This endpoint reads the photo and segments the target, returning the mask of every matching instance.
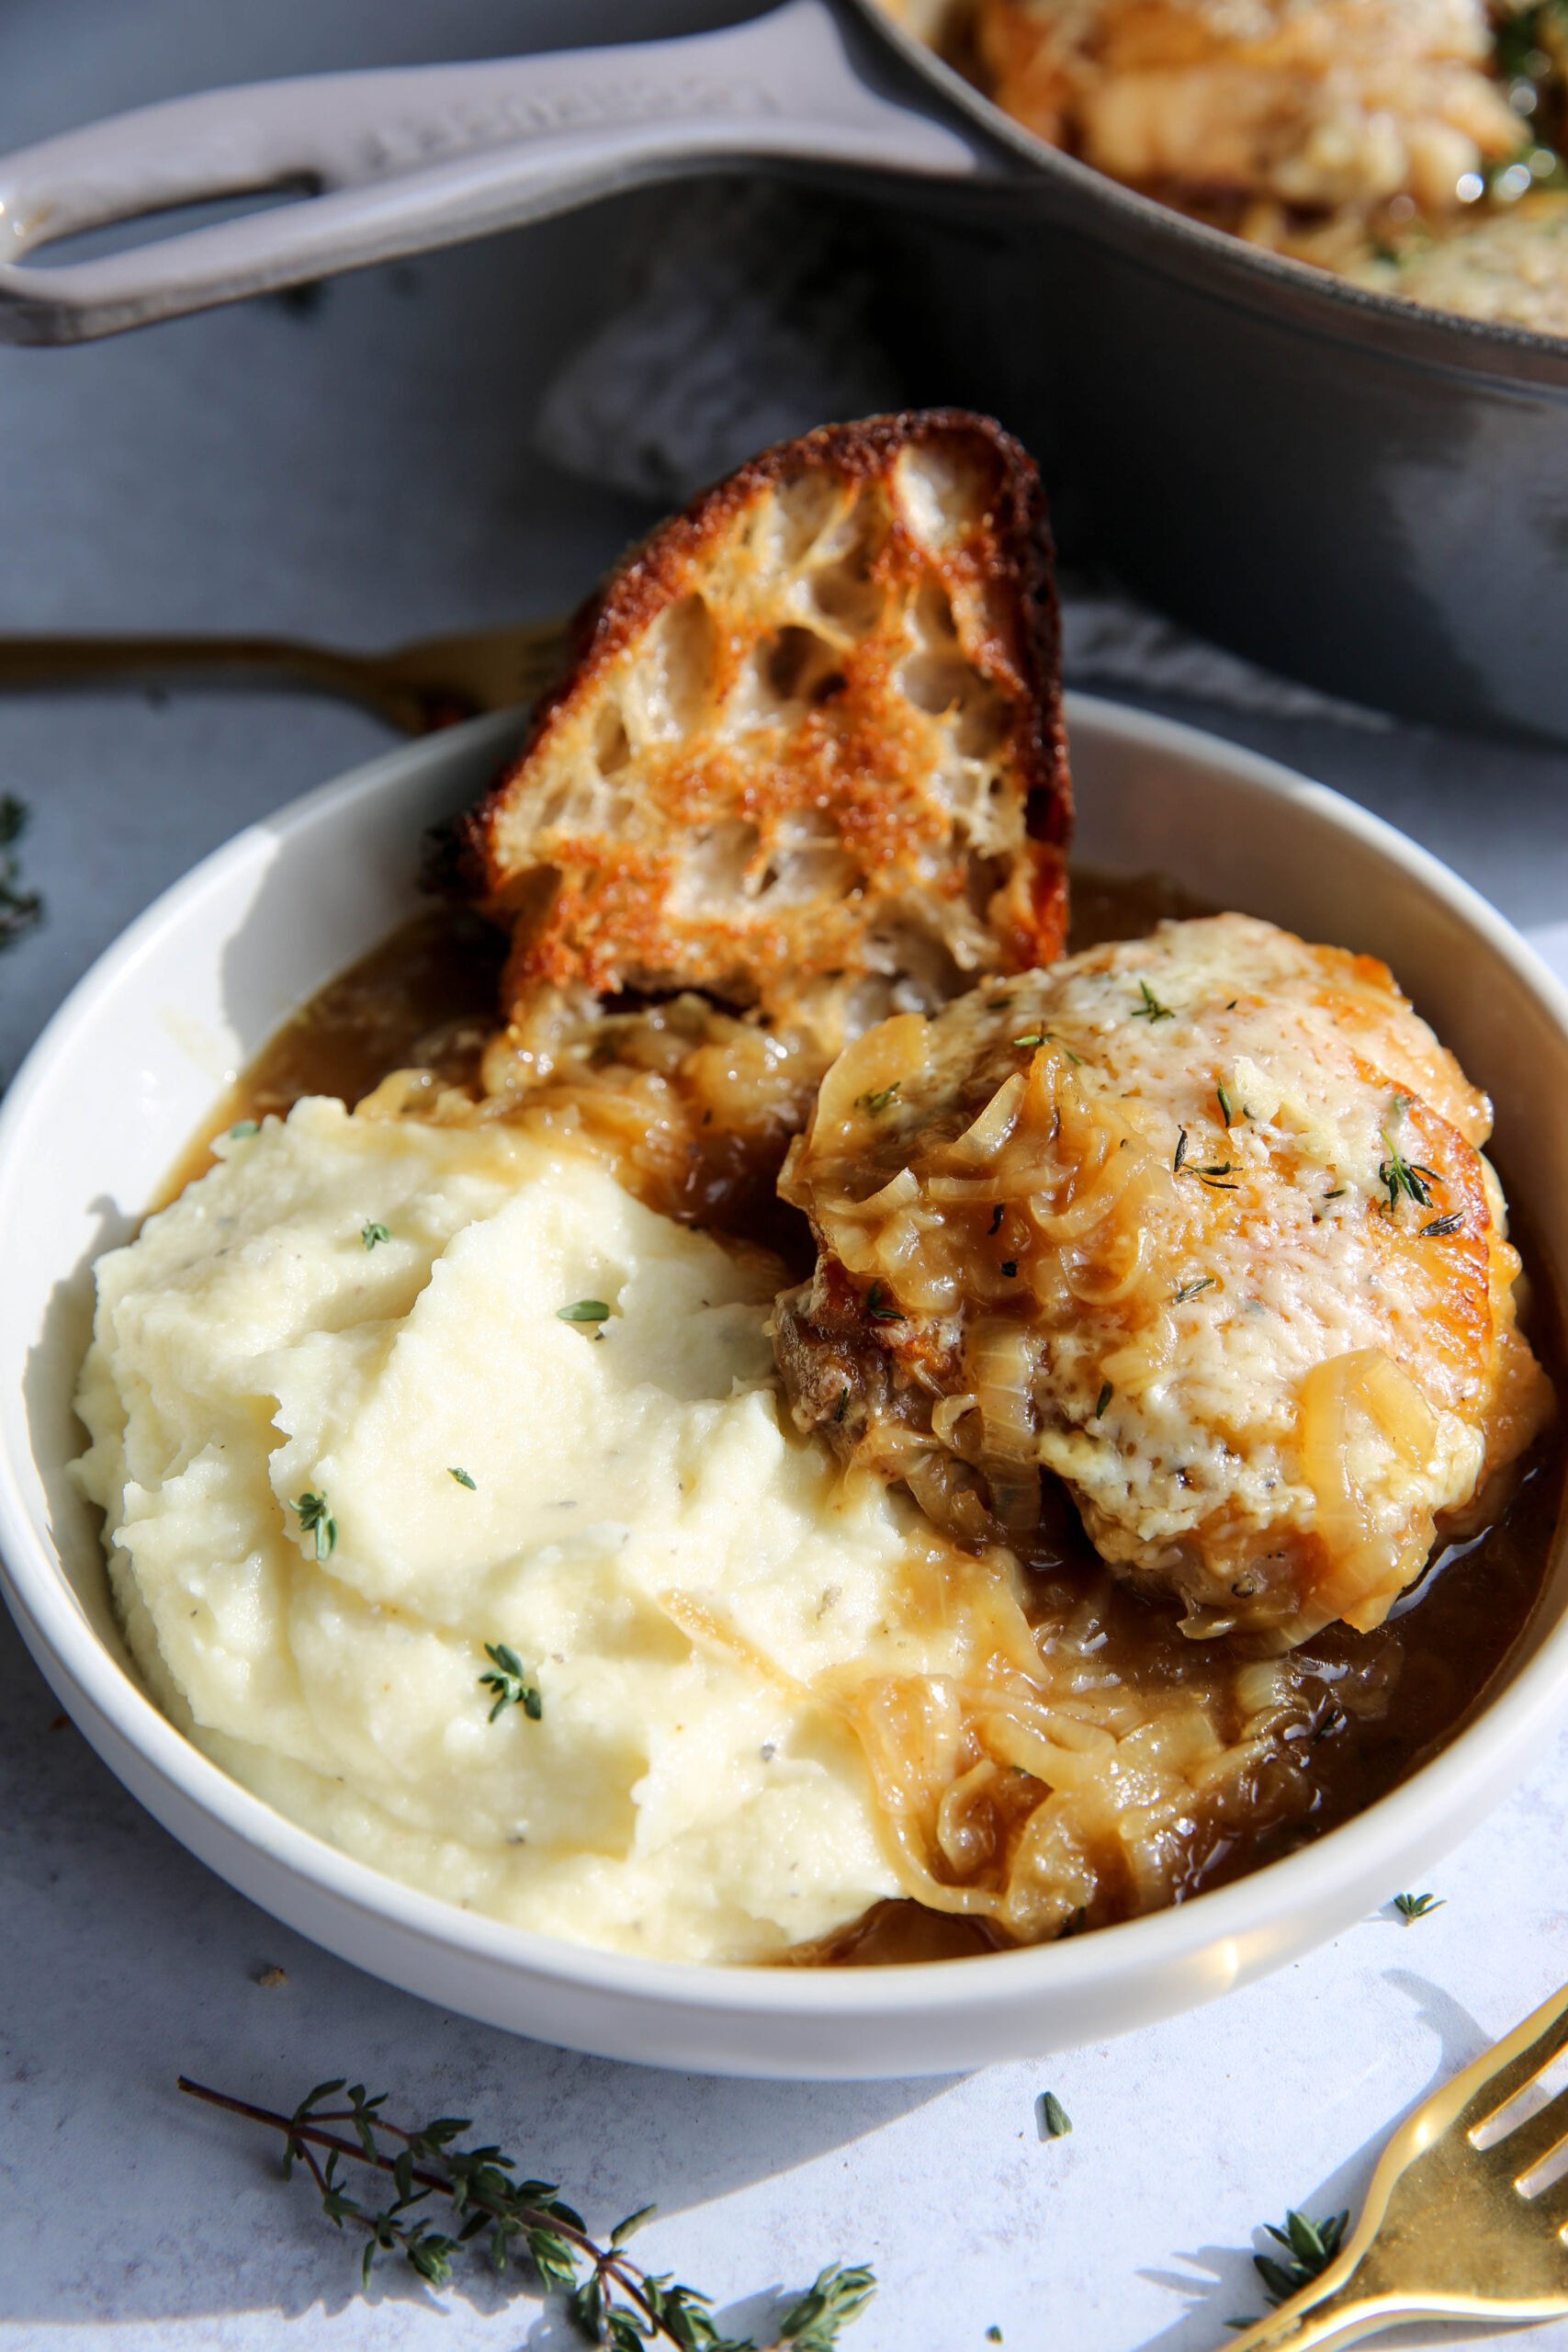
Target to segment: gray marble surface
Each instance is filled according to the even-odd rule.
[[[1358,2196],[1388,2125],[1568,1974],[1568,1746],[1541,1757],[1526,1788],[1431,1877],[1446,1906],[1410,1928],[1381,1914],[1290,1971],[1210,2010],[1113,2044],[950,2082],[765,2087],[661,2075],[513,2041],[387,1989],[283,1931],[200,1868],[130,1802],[59,1712],[6,1623],[0,1623],[0,2340],[10,2347],[559,2346],[559,2321],[479,2279],[431,2297],[389,2264],[372,2298],[358,2294],[356,2259],[254,2137],[175,2096],[179,2070],[285,2106],[318,2077],[347,2071],[418,2109],[466,2112],[578,2196],[597,2223],[656,2196],[649,2256],[709,2287],[736,2324],[761,2325],[769,2296],[836,2256],[873,2259],[884,2284],[855,2352],[983,2352],[988,2325],[1030,2352],[1205,2352],[1258,2302],[1249,2258],[1256,2225],[1299,2203],[1320,2214]],[[631,215],[615,208],[331,288],[310,308],[269,302],[74,353],[0,353],[0,628],[280,628],[365,644],[561,607],[646,517],[621,499],[558,476],[529,452],[531,411],[555,359],[593,323]],[[184,692],[0,701],[0,785],[32,806],[26,866],[49,899],[48,924],[0,962],[0,1074],[13,1069],[51,1010],[131,914],[237,826],[368,754],[386,740],[369,718],[308,700]],[[468,0],[200,5],[202,0],[10,0],[0,19],[0,148],[137,99],[243,74],[497,49],[648,24],[640,0]],[[1435,849],[1568,961],[1568,758],[1533,750],[1186,709],[1377,808]],[[1070,2140],[1042,2142],[1033,2103],[1052,2087],[1075,2120]]]

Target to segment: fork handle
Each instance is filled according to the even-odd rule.
[[[419,722],[402,707],[412,699],[385,679],[376,659],[277,637],[220,639],[198,636],[154,636],[55,637],[40,635],[0,638],[0,688],[34,688],[197,673],[235,678],[262,675],[367,704],[396,724],[416,731]]]
[[[1393,2294],[1364,2294],[1348,2286],[1314,2302],[1317,2281],[1250,2328],[1231,2338],[1225,2352],[1337,2352],[1391,2328],[1427,2319],[1454,2320],[1461,2314],[1436,2309],[1414,2298]]]

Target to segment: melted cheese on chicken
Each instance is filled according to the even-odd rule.
[[[1195,1634],[1247,1627],[1293,1643],[1335,1618],[1372,1628],[1428,1560],[1439,1518],[1463,1509],[1540,1426],[1551,1392],[1515,1322],[1515,1254],[1495,1176],[1482,1153],[1491,1110],[1376,960],[1314,945],[1247,917],[1163,924],[1149,939],[1094,950],[1021,981],[992,983],[931,1021],[911,1014],[882,1023],[836,1063],[780,1189],[810,1215],[822,1252],[810,1295],[781,1304],[777,1344],[799,1421],[826,1428],[843,1453],[906,1479],[934,1517],[967,1543],[1005,1538],[1028,1554],[1041,1526],[1043,1470],[1066,1481],[1098,1551],[1119,1570],[1179,1595]]]
[[[979,12],[979,42],[1000,103],[1036,132],[1124,181],[1275,197],[1293,206],[1378,204],[1405,194],[1428,211],[1452,210],[1461,203],[1461,182],[1488,159],[1512,153],[1521,143],[1521,122],[1486,73],[1492,40],[1483,0],[987,0]]]

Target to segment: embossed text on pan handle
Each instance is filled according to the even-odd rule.
[[[515,226],[634,185],[739,164],[959,178],[1002,168],[982,136],[954,115],[835,0],[790,0],[768,16],[711,34],[514,59],[325,75],[222,90],[140,109],[0,158],[0,341],[55,343],[84,339]],[[25,263],[23,256],[64,236],[183,205],[264,192],[298,198],[108,255],[58,265]]]

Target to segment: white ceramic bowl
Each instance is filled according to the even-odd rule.
[[[118,1776],[183,1843],[247,1895],[307,1935],[385,1979],[489,2022],[610,2056],[711,2072],[804,2078],[941,2073],[1038,2052],[1153,2021],[1287,1962],[1389,1898],[1507,1791],[1551,1734],[1568,1691],[1568,1544],[1560,1535],[1525,1652],[1474,1724],[1403,1787],[1312,1847],[1181,1907],[1057,1946],[921,1967],[817,1972],[662,1964],[573,1947],[469,1915],[388,1879],[301,1831],[229,1779],[174,1729],[139,1687],[111,1612],[96,1525],[64,1475],[82,1441],[69,1402],[90,1323],[93,1258],[127,1233],[222,1085],[297,1002],[411,911],[421,830],[475,796],[518,732],[513,718],[484,721],[393,753],[244,832],[162,898],[96,966],[51,1023],[0,1110],[0,1537],[7,1600],[33,1655],[77,1723]],[[1321,787],[1193,731],[1080,697],[1069,704],[1082,858],[1101,867],[1168,874],[1215,903],[1259,913],[1308,935],[1382,954],[1498,1108],[1497,1149],[1550,1280],[1568,1297],[1568,997],[1514,933],[1456,877],[1400,835]]]

